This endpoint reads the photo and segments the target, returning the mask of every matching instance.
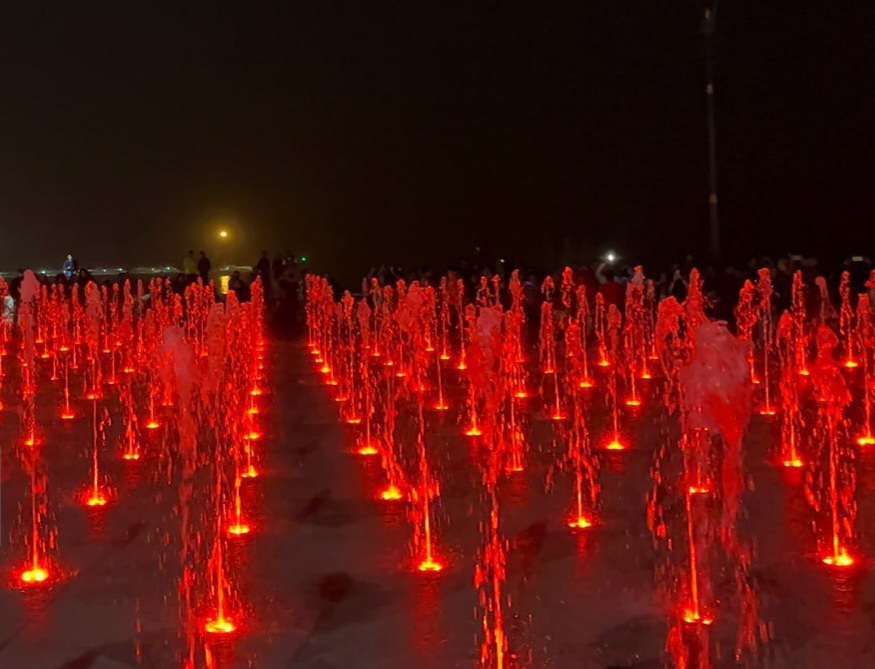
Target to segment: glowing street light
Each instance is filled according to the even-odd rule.
[[[224,229],[220,229],[218,233],[219,238],[223,239],[224,240],[228,238],[229,234],[228,230]]]

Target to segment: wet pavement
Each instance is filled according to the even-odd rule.
[[[436,536],[447,570],[435,576],[415,572],[409,546],[412,529],[403,506],[373,499],[381,481],[379,463],[350,454],[354,433],[338,422],[336,408],[298,345],[275,345],[260,478],[247,483],[250,508],[256,509],[252,535],[236,543],[229,557],[244,608],[240,633],[229,644],[211,648],[214,666],[317,669],[433,669],[477,666],[481,630],[474,571],[482,512],[479,476],[453,417],[434,418],[429,445],[441,483]],[[602,505],[598,525],[583,533],[570,532],[564,521],[572,496],[570,475],[550,468],[563,445],[551,441],[549,423],[534,425],[534,449],[526,475],[501,484],[502,533],[508,541],[506,628],[512,655],[508,665],[563,669],[618,668],[653,669],[669,665],[664,651],[669,613],[656,588],[658,557],[647,527],[645,497],[652,484],[648,474],[661,434],[654,417],[646,415],[635,424],[634,449],[613,457],[602,473]],[[177,598],[178,552],[175,491],[153,475],[158,462],[147,457],[135,465],[107,457],[116,497],[100,513],[86,511],[75,496],[88,474],[89,422],[82,418],[72,426],[48,425],[44,448],[49,461],[49,481],[64,579],[49,588],[0,590],[0,669],[170,668],[180,666],[181,640]],[[734,620],[730,576],[720,572],[713,580],[719,600],[711,641],[713,667],[755,666],[782,669],[862,668],[875,666],[875,586],[868,566],[839,577],[814,560],[803,489],[766,462],[774,426],[755,420],[745,441],[746,461],[753,489],[745,495],[740,532],[756,544],[752,570],[760,603],[760,617],[771,639],[740,666],[733,658]],[[16,433],[16,413],[5,411],[0,427],[3,449],[1,566],[8,572],[24,555],[16,524],[26,494],[22,473],[7,445]],[[872,540],[875,459],[865,456],[860,464],[860,555],[875,556]]]

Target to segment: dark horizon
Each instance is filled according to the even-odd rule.
[[[85,265],[179,264],[187,249],[215,251],[217,228],[231,225],[238,262],[254,263],[261,250],[305,253],[319,269],[364,268],[378,262],[445,265],[476,247],[538,263],[568,246],[584,261],[609,247],[644,261],[671,260],[707,250],[707,162],[701,1],[627,4],[597,0],[547,8],[526,3],[467,3],[465,7],[372,3],[366,6],[261,2],[246,7],[200,3],[164,8],[95,4],[11,7],[0,72],[7,98],[0,114],[3,123],[0,268],[59,266],[68,249]],[[717,114],[720,212],[727,259],[790,252],[830,258],[871,250],[875,239],[866,194],[872,178],[875,46],[871,40],[875,7],[806,2],[785,8],[738,1],[720,5],[717,33]]]

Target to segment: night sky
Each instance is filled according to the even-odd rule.
[[[17,2],[5,8],[0,53],[0,269],[59,264],[68,248],[86,265],[176,264],[189,247],[213,249],[219,224],[231,225],[236,261],[254,263],[260,250],[292,249],[326,270],[384,262],[445,264],[478,244],[489,252],[542,262],[564,249],[580,256],[610,247],[653,263],[707,247],[707,168],[701,3],[696,0],[535,2],[344,2]],[[868,2],[764,2],[723,0],[718,10],[717,117],[721,218],[729,257],[757,252],[875,253],[872,194],[875,146],[875,6]]]

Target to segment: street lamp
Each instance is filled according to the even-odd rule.
[[[219,238],[224,240],[228,238],[229,236],[229,232],[225,229],[220,229],[218,233]]]

